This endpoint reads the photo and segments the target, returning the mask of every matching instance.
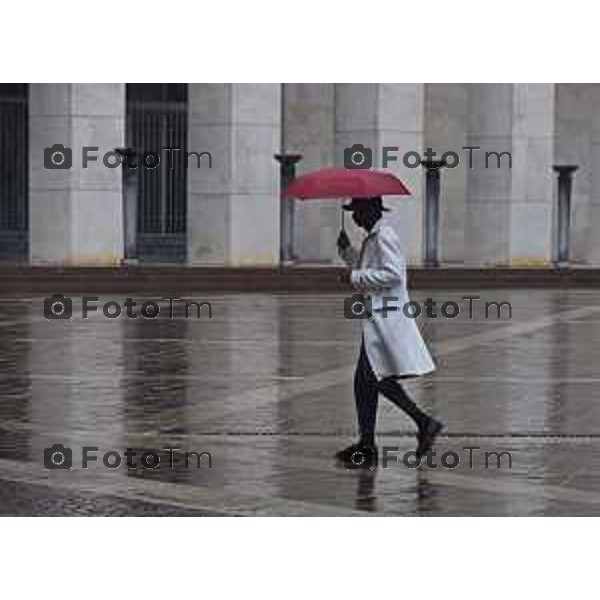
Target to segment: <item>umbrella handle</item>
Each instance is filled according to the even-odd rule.
[[[342,208],[341,213],[341,230],[344,231],[345,231],[345,212]]]

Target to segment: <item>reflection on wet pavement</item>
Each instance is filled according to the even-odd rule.
[[[107,318],[99,311],[82,320],[80,300],[73,298],[73,320],[45,320],[42,297],[0,301],[0,515],[581,515],[600,515],[600,407],[593,392],[600,382],[595,360],[600,350],[600,293],[589,290],[489,290],[465,293],[418,290],[414,300],[458,301],[462,310],[458,318],[418,319],[440,367],[435,375],[407,384],[416,400],[446,423],[447,431],[436,446],[436,467],[407,468],[401,458],[415,447],[412,424],[388,402],[380,402],[378,445],[396,448],[386,468],[348,471],[330,458],[355,435],[352,378],[359,337],[358,322],[344,319],[342,295],[216,295],[199,298],[212,303],[213,318],[186,318],[180,309],[171,320],[163,313],[156,319]],[[58,443],[72,449],[72,470],[44,468],[44,450]],[[118,469],[105,468],[102,457],[111,450],[123,456],[127,448],[134,448],[136,469],[128,468],[124,456]],[[485,320],[484,301],[511,301],[514,317],[497,319],[494,309]],[[139,463],[143,452],[160,451],[160,469],[146,469]],[[194,455],[185,467],[184,452],[211,453],[212,469],[203,458],[198,469]],[[97,460],[82,468],[82,447],[98,447]],[[460,458],[457,468],[444,468],[440,460],[452,452]],[[463,295],[480,295],[471,320]],[[512,469],[505,454],[499,468],[493,454],[485,465],[485,452],[511,453]],[[164,448],[178,448],[172,469]]]

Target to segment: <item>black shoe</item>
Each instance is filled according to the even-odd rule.
[[[357,451],[361,449],[361,443],[355,443],[335,453],[335,458],[341,461],[347,460]]]
[[[444,424],[431,417],[429,417],[423,426],[419,427],[418,436],[418,443],[416,451],[416,454],[419,459],[428,452],[431,447],[433,446],[435,439],[442,429]]]

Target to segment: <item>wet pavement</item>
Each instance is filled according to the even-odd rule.
[[[100,309],[81,319],[81,298],[73,298],[73,320],[46,320],[43,297],[0,300],[0,515],[146,515],[150,516],[281,515],[600,515],[600,408],[595,391],[600,381],[596,360],[600,350],[600,292],[587,290],[493,290],[456,292],[417,290],[412,297],[422,303],[428,296],[437,301],[437,320],[422,316],[418,321],[440,368],[435,374],[406,384],[416,401],[447,424],[446,433],[439,438],[432,466],[407,467],[401,459],[415,447],[414,429],[408,419],[383,398],[379,410],[379,447],[390,447],[387,468],[349,470],[333,461],[332,454],[355,436],[352,377],[359,341],[358,322],[345,320],[343,295],[221,295],[187,296],[191,300],[211,302],[212,319],[204,306],[200,318],[185,316],[181,302],[174,301],[174,318],[170,320],[168,301],[161,301],[161,314],[154,320],[138,315],[142,298],[135,297],[137,318],[107,319]],[[62,443],[67,467],[71,448],[73,469],[45,468],[45,449]],[[445,301],[458,301],[462,311],[455,320],[442,317],[439,307]],[[505,306],[499,320],[492,306],[486,320],[484,301],[511,302],[512,320]],[[96,459],[82,469],[82,447],[97,447]],[[99,306],[111,299],[124,304],[125,294],[101,297]],[[465,295],[477,295],[471,320]],[[159,454],[160,465],[152,469],[153,451]],[[106,462],[121,460],[119,468],[106,468]],[[127,447],[137,454],[126,459]]]

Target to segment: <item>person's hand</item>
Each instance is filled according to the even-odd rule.
[[[351,243],[349,238],[345,230],[340,230],[340,232],[337,239],[337,244],[338,250],[343,251],[347,249],[347,248],[351,246]]]

